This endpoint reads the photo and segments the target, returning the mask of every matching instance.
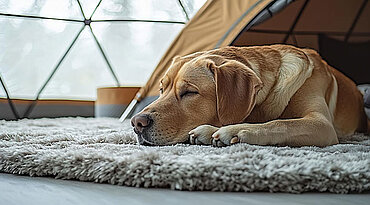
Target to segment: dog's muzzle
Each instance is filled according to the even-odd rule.
[[[147,131],[147,130],[151,128],[153,124],[153,120],[146,114],[136,114],[131,120],[131,124],[134,128],[134,131],[137,135],[137,140],[140,145],[155,145],[149,141],[149,140],[145,138],[145,134]]]

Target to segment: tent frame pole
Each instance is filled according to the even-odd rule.
[[[137,93],[134,99],[132,100],[123,113],[120,118],[119,121],[122,122],[127,119],[129,115],[131,115],[134,110],[134,109],[136,105],[139,101],[138,99],[140,99],[141,95],[140,93]]]
[[[0,81],[3,88],[5,92],[8,102],[9,105],[11,109],[13,114],[14,114],[14,116],[17,120],[20,119],[19,115],[12,101],[12,99],[10,99],[10,97],[4,82],[3,81],[1,77],[1,74],[0,77]]]
[[[185,9],[184,5],[182,4],[181,0],[178,0],[178,2],[180,5],[182,9],[185,14],[187,21],[189,21],[189,19],[190,19],[188,14]]]
[[[23,116],[23,118],[28,118],[30,114],[34,108],[40,96],[40,95],[46,86],[54,75],[65,58],[73,46],[84,29],[85,27],[85,25],[84,25],[77,34],[76,36],[64,54],[57,64],[54,68],[52,72],[49,76],[47,80],[45,81],[43,85],[38,92],[36,97],[34,101],[29,105]]]
[[[121,85],[117,76],[111,64],[108,59],[108,58],[103,49],[96,36],[93,31],[93,30],[89,24],[88,26],[93,37],[103,57],[113,77],[116,83],[116,86],[119,87],[121,86],[119,85]]]
[[[335,36],[344,36],[348,33],[340,32],[326,32],[308,31],[294,31],[290,34],[295,35],[314,35],[325,34]],[[277,34],[286,34],[289,32],[282,30],[277,30],[259,29],[249,29],[248,32],[262,33]],[[370,32],[355,32],[357,33],[352,33],[352,36],[370,36]]]
[[[349,39],[361,15],[368,2],[368,0],[364,0],[354,20],[345,37],[344,41],[347,42],[348,42]]]
[[[296,26],[296,25],[298,22],[309,1],[310,0],[306,0],[302,7],[301,8],[293,23],[290,28],[289,31],[286,35],[283,41],[284,45],[286,43],[289,37],[292,33]]]
[[[44,17],[40,16],[26,15],[11,14],[7,13],[0,13],[0,16],[18,17],[25,18],[35,19],[50,20],[54,20],[70,22],[78,22],[82,23],[84,22],[83,20],[69,19],[60,18]]]

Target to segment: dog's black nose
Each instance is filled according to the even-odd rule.
[[[152,122],[148,115],[144,114],[137,114],[139,115],[135,115],[131,120],[131,124],[134,128],[135,132],[137,132],[142,133],[145,128],[149,128],[151,126]]]

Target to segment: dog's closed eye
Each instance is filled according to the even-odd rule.
[[[180,98],[183,98],[187,96],[190,96],[199,94],[199,92],[198,91],[194,91],[186,90],[180,93]]]

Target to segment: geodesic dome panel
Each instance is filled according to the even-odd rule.
[[[73,0],[0,0],[0,24],[3,29],[0,36],[0,73],[11,98],[33,99],[42,98],[77,99],[94,100],[97,86],[114,86],[131,85],[140,86],[144,84],[167,47],[195,11],[205,2],[199,1],[174,0],[170,1],[152,0],[105,0],[101,1]],[[2,93],[0,97],[6,97]]]
[[[14,18],[0,16],[0,24],[3,28],[0,37],[0,73],[8,89],[11,98],[22,98],[31,99],[35,98],[40,88],[50,75],[59,58],[65,53],[66,47],[75,37],[81,27],[80,23],[72,22],[57,22],[56,28],[53,24],[53,20],[26,19]],[[53,25],[51,28],[47,25]]]
[[[0,98],[36,100],[43,99],[96,100],[96,87],[109,86],[143,86],[163,54],[172,41],[187,22],[203,4],[206,0],[171,0],[167,1],[157,0],[0,0],[0,64],[0,77],[3,82],[0,91]],[[35,103],[28,106],[31,111]]]
[[[111,19],[118,20],[122,19],[133,20],[140,20],[167,21],[177,21],[181,22],[186,21],[186,16],[178,1],[173,1],[153,0],[149,1],[145,0],[141,0],[129,1],[130,0],[122,1],[110,0],[106,0],[101,3],[92,19],[93,20],[107,20]]]

